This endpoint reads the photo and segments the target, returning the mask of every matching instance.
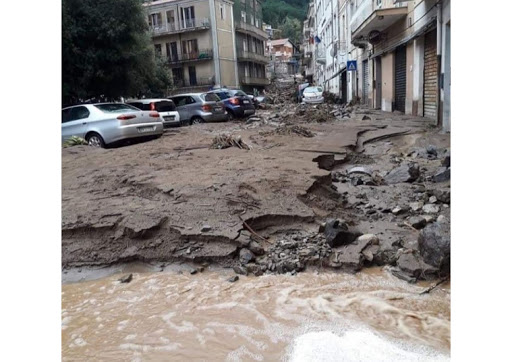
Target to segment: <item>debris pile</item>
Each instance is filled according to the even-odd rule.
[[[225,134],[221,134],[214,138],[210,147],[212,149],[223,149],[231,147],[237,147],[243,149],[249,150],[252,148],[242,140],[241,136],[235,136]]]
[[[286,135],[297,134],[297,135],[310,138],[310,137],[314,137],[315,134],[313,132],[306,128],[298,125],[282,125],[284,126],[279,126],[275,129],[270,131],[263,131],[259,133],[260,135],[264,136],[275,135],[273,134],[282,135]]]

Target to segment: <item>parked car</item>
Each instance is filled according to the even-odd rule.
[[[142,137],[161,136],[163,132],[163,120],[157,111],[143,111],[127,104],[121,103],[100,103],[98,104],[85,104],[64,108],[62,111],[62,142],[73,136],[84,138],[91,146],[103,147],[114,142],[126,139]]]
[[[182,124],[188,123],[189,125],[205,122],[225,121],[228,119],[228,115],[224,106],[219,97],[214,94],[208,93],[190,93],[186,94],[182,94],[170,97],[175,104],[179,113]]]
[[[176,108],[176,106],[172,100],[168,99],[140,99],[136,100],[129,100],[125,103],[135,107],[141,110],[148,111],[156,111],[162,116],[164,128],[166,127],[177,126],[182,125],[180,119],[179,113]]]
[[[299,84],[297,88],[297,100],[300,104],[302,102],[303,98],[303,93],[306,88],[310,86],[310,84],[308,83],[302,83],[304,84]]]
[[[322,103],[324,102],[323,91],[323,87],[314,86],[312,87],[308,87],[304,89],[303,96],[303,102],[308,103]]]
[[[251,99],[246,93],[241,90],[221,88],[222,89],[215,89],[209,92],[215,94],[222,100],[225,107],[229,115],[229,119],[240,118],[240,117],[249,116],[255,113],[255,107]]]

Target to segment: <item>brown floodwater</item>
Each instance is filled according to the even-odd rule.
[[[207,271],[193,275],[171,271],[134,273],[131,283],[122,284],[117,281],[123,274],[116,274],[89,281],[66,283],[62,285],[62,355],[64,361],[370,361],[449,361],[450,349],[450,285],[444,284],[426,295],[419,295],[429,284],[411,285],[390,275],[379,268],[372,268],[354,275],[323,271],[312,271],[291,275],[267,275],[259,277],[241,277],[235,284],[226,281],[233,273],[223,270]]]

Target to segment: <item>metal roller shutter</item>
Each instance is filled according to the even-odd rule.
[[[362,86],[363,98],[363,102],[364,104],[368,104],[368,91],[369,87],[368,80],[368,60],[364,60],[362,64],[363,64],[363,82]]]
[[[436,31],[428,32],[425,37],[424,60],[424,93],[423,106],[424,104],[423,116],[436,119],[437,114],[437,92],[438,76],[437,72],[438,70],[436,50],[437,50],[437,43],[436,45],[437,36]]]
[[[406,46],[402,46],[397,48],[395,54],[395,109],[405,113],[406,86]]]

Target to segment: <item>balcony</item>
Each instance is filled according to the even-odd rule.
[[[206,78],[198,78],[194,80],[187,79],[185,80],[181,79],[177,79],[173,80],[173,85],[176,89],[177,88],[200,87],[209,86],[214,84],[212,78],[204,77]]]
[[[379,8],[381,7],[375,8],[373,0],[365,0],[357,9],[353,15],[353,19],[350,25],[352,34],[352,43],[358,45],[361,40],[368,40],[371,32],[382,32],[401,19],[406,18],[408,11],[407,6],[401,7]]]
[[[200,19],[190,19],[177,22],[172,22],[164,24],[154,26],[150,27],[151,32],[153,37],[165,36],[166,35],[187,32],[203,30],[210,28],[210,22],[209,18],[204,18]]]
[[[262,85],[262,86],[270,84],[270,81],[266,78],[251,77],[243,75],[238,78],[240,78],[240,82],[244,85]]]
[[[268,35],[267,32],[255,26],[245,22],[241,21],[236,21],[235,24],[235,30],[240,32],[249,34],[254,36],[255,35],[261,38],[263,38],[259,40],[264,40],[268,39]]]
[[[237,59],[240,61],[250,61],[267,64],[270,60],[269,58],[262,54],[255,53],[247,51],[239,50],[241,49],[237,48]]]
[[[178,54],[174,54],[167,57],[167,61],[169,64],[173,64],[187,62],[192,62],[196,61],[209,60],[213,59],[213,49],[203,49],[196,52],[184,53]]]

